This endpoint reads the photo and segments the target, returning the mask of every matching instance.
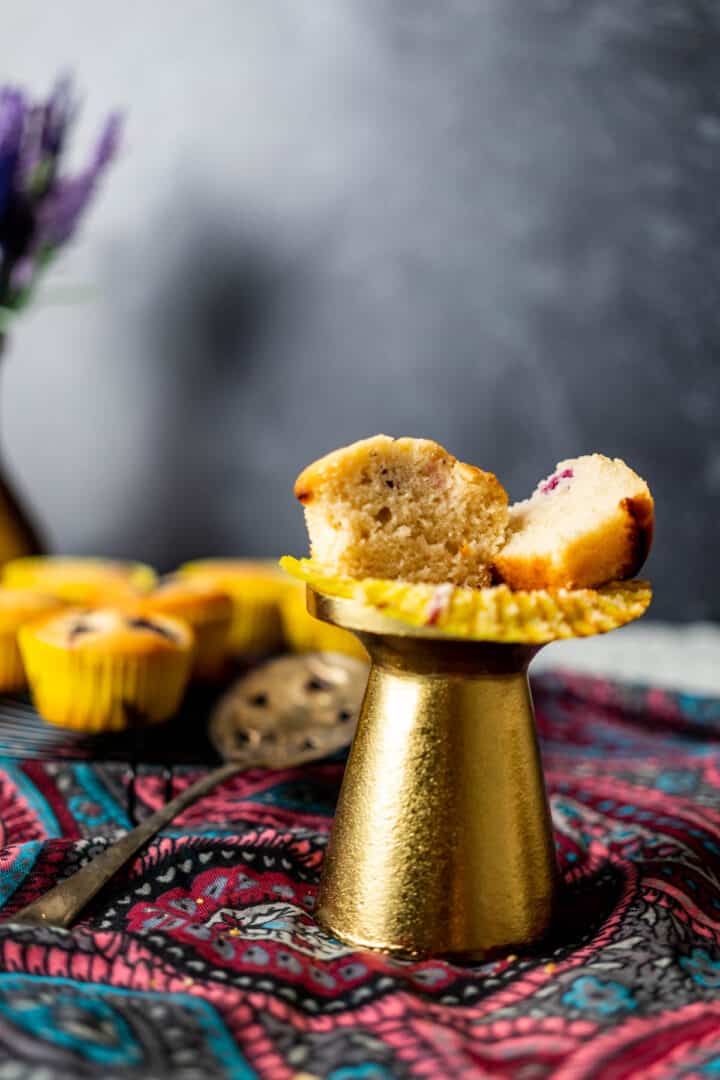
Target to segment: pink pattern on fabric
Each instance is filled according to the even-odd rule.
[[[720,702],[622,686],[569,673],[537,679],[535,697],[563,886],[556,930],[527,954],[461,966],[438,957],[407,962],[355,950],[323,934],[313,919],[317,883],[343,766],[336,761],[275,774],[256,770],[217,790],[176,822],[94,906],[71,934],[0,924],[0,1054],[4,1059],[60,1072],[59,1054],[70,1039],[77,1063],[113,1032],[113,1051],[128,1069],[140,1053],[147,1072],[174,1076],[178,1068],[167,1031],[188,1032],[188,1052],[206,1077],[242,1074],[241,1065],[273,1080],[288,1080],[297,1073],[362,1080],[367,1077],[565,1078],[705,1076],[720,1064]],[[108,825],[78,822],[71,809],[82,795],[71,763],[35,763],[24,771],[34,789],[21,799],[8,774],[0,779],[10,829],[0,868],[19,880],[4,904],[6,917],[78,864]],[[93,766],[110,811],[124,784],[122,766]],[[137,798],[146,813],[164,798],[161,776],[142,777]],[[43,1027],[17,1035],[24,1008],[36,998],[45,1010]],[[48,839],[40,823],[43,798],[68,835]],[[21,870],[29,842],[37,845],[31,871]],[[118,1033],[130,1032],[124,1051]],[[62,1034],[50,1038],[51,1020]],[[193,781],[189,771],[176,786]],[[94,1031],[84,1043],[77,1033]]]

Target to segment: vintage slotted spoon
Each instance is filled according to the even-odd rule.
[[[347,746],[352,738],[367,680],[368,666],[360,660],[338,654],[318,653],[282,657],[257,668],[238,682],[222,699],[210,720],[210,739],[226,763],[201,778],[61,883],[8,918],[8,922],[68,928],[86,906],[125,864],[159,831],[170,824],[176,815],[224,781],[250,768],[287,768],[320,759]]]

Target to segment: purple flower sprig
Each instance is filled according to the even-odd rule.
[[[0,336],[13,313],[28,302],[40,273],[73,235],[96,190],[101,177],[117,152],[121,133],[121,117],[115,113],[107,117],[89,162],[80,173],[69,177],[61,172],[61,164],[78,111],[72,80],[67,76],[58,81],[45,103],[32,102],[22,90],[12,86],[0,87]]]

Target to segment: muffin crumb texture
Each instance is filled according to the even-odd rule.
[[[492,560],[503,544],[508,520],[508,501],[506,492],[493,474],[460,462],[434,441],[378,435],[335,451],[311,465],[298,478],[294,492],[304,506],[313,558],[352,578],[381,577],[417,582],[444,582],[480,586],[490,584]]]
[[[631,578],[640,570],[650,549],[653,531],[654,503],[647,484],[620,459],[610,459],[598,453],[560,462],[552,475],[540,483],[531,497],[511,507],[507,542],[493,562],[497,577],[514,589],[573,588],[596,587],[611,581]]]
[[[295,494],[304,506],[312,559],[340,576],[479,588],[503,583],[513,590],[596,588],[608,582],[630,579],[642,568],[652,543],[654,506],[647,483],[622,461],[594,453],[563,461],[538,486],[531,497],[508,508],[507,494],[493,474],[460,462],[434,441],[379,435],[339,449],[308,466],[296,481]]]

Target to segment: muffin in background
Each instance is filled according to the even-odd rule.
[[[18,633],[21,627],[27,624],[44,618],[64,608],[64,602],[56,597],[50,596],[33,590],[8,588],[0,586],[0,692],[11,692],[24,689],[27,684],[26,676],[18,642]]]
[[[19,644],[33,699],[38,712],[50,723],[87,732],[117,731],[136,726],[160,722],[173,714],[181,703],[192,669],[194,640],[191,628],[181,620],[158,614],[148,617],[134,616],[115,609],[68,610],[40,622],[26,625],[19,631]]]
[[[124,611],[140,616],[151,617],[157,614],[166,615],[182,619],[191,626],[195,639],[195,650],[192,674],[194,678],[205,680],[215,680],[223,674],[228,651],[228,640],[233,617],[233,603],[228,593],[210,582],[190,577],[185,579],[169,577],[161,580],[153,590],[146,594],[126,597],[117,601],[117,605]]]
[[[12,560],[5,564],[2,573],[2,584],[11,587],[36,589],[74,604],[85,606],[94,606],[110,604],[130,591],[142,593],[152,588],[158,577],[152,568],[144,564],[104,558],[83,558],[67,556],[33,556]]]
[[[284,634],[287,645],[293,652],[336,652],[367,661],[369,656],[358,639],[350,632],[317,619],[308,613],[306,603],[306,585],[301,582],[292,580],[283,597],[281,607]]]
[[[291,583],[289,578],[273,560],[207,559],[184,564],[175,572],[175,577],[211,584],[230,595],[233,605],[233,614],[228,639],[228,653],[235,657],[279,651],[283,644],[281,609],[282,600]]]

